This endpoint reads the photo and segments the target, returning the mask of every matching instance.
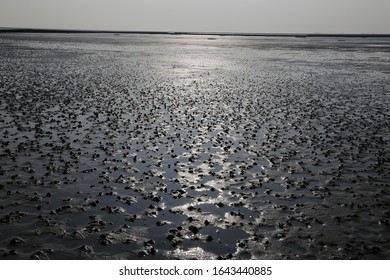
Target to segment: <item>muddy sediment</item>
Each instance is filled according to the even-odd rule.
[[[341,41],[336,38],[275,38],[215,37],[213,41],[204,36],[131,35],[3,34],[0,40],[0,259],[361,259],[390,259],[390,55],[390,39],[350,38]]]

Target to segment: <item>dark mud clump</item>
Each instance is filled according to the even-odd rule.
[[[342,42],[329,38],[259,38],[221,37],[214,41],[202,36],[70,35],[22,35],[2,34],[0,42],[0,259],[382,259],[390,259],[390,126],[389,39],[349,39]]]

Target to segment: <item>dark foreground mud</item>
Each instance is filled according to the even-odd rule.
[[[7,259],[272,259],[390,259],[390,254],[390,44],[390,39],[284,38],[242,38],[189,36],[105,35],[3,34],[0,38],[0,259]]]

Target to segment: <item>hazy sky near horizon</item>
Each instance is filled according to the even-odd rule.
[[[132,31],[175,31],[208,32],[299,33],[390,33],[390,0],[241,0],[95,0],[0,0],[0,27],[56,28],[65,29],[127,30]]]

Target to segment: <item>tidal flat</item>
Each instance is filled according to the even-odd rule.
[[[315,38],[116,34],[11,34],[0,34],[0,259],[390,259],[390,38]]]

